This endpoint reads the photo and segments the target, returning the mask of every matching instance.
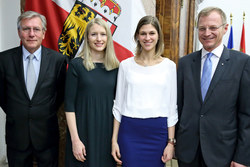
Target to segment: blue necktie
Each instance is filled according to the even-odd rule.
[[[202,97],[203,101],[204,101],[207,91],[211,81],[212,69],[212,63],[211,58],[213,54],[214,53],[209,53],[208,52],[207,57],[204,63],[203,68],[202,76],[201,81],[201,89]]]
[[[34,68],[33,61],[34,55],[32,54],[27,58],[29,58],[27,72],[26,85],[27,89],[30,99],[32,98],[36,85],[36,76]]]

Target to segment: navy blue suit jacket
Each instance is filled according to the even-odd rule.
[[[197,149],[200,143],[203,156],[205,161],[208,166],[219,167],[228,167],[232,160],[250,166],[250,79],[250,57],[240,52],[227,49],[225,46],[211,82],[206,96],[203,103],[202,99],[200,83],[201,63],[201,51],[194,52],[189,55],[185,56],[179,60],[177,75],[178,105],[179,120],[176,132],[177,143],[176,148],[176,155],[178,159],[189,164],[194,159]]]

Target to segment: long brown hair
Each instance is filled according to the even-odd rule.
[[[137,25],[137,26],[136,30],[134,34],[134,40],[135,40],[137,44],[136,48],[135,55],[140,55],[142,50],[141,49],[141,45],[139,41],[137,39],[137,35],[139,34],[140,28],[144,25],[150,24],[155,27],[156,31],[158,32],[159,38],[159,39],[156,45],[156,49],[155,52],[156,56],[161,56],[163,54],[164,50],[164,39],[162,30],[160,24],[158,20],[155,16],[152,16],[148,15],[150,16],[145,16],[141,18]]]

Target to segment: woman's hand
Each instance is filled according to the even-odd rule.
[[[117,142],[112,142],[112,152],[111,153],[114,159],[117,163],[118,165],[122,165],[122,161],[119,159],[121,158],[119,146]]]
[[[169,143],[168,144],[165,148],[162,156],[162,161],[165,163],[173,158],[174,154],[174,145]]]
[[[84,144],[79,140],[75,141],[72,141],[72,149],[74,157],[79,161],[84,162],[86,159],[86,150]]]

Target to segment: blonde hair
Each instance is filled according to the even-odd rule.
[[[135,30],[134,36],[134,40],[135,40],[137,44],[136,48],[135,55],[140,55],[142,51],[140,42],[139,41],[137,38],[138,33],[139,35],[140,28],[144,25],[151,24],[156,30],[159,36],[159,39],[156,45],[156,47],[155,52],[156,56],[162,56],[162,55],[164,51],[164,38],[162,30],[159,22],[157,18],[149,15],[150,16],[145,16],[141,18],[137,25],[136,32]]]
[[[89,44],[88,39],[89,32],[91,28],[94,24],[97,24],[101,26],[105,29],[107,36],[107,44],[105,49],[104,60],[104,65],[106,70],[109,71],[119,67],[119,62],[115,54],[113,43],[112,36],[110,29],[108,26],[108,25],[103,19],[99,18],[94,18],[87,24],[84,35],[84,39],[83,50],[80,52],[79,57],[81,57],[83,60],[84,58],[83,63],[84,67],[89,71],[94,69],[95,67],[95,65],[93,61],[92,62],[91,51]]]

